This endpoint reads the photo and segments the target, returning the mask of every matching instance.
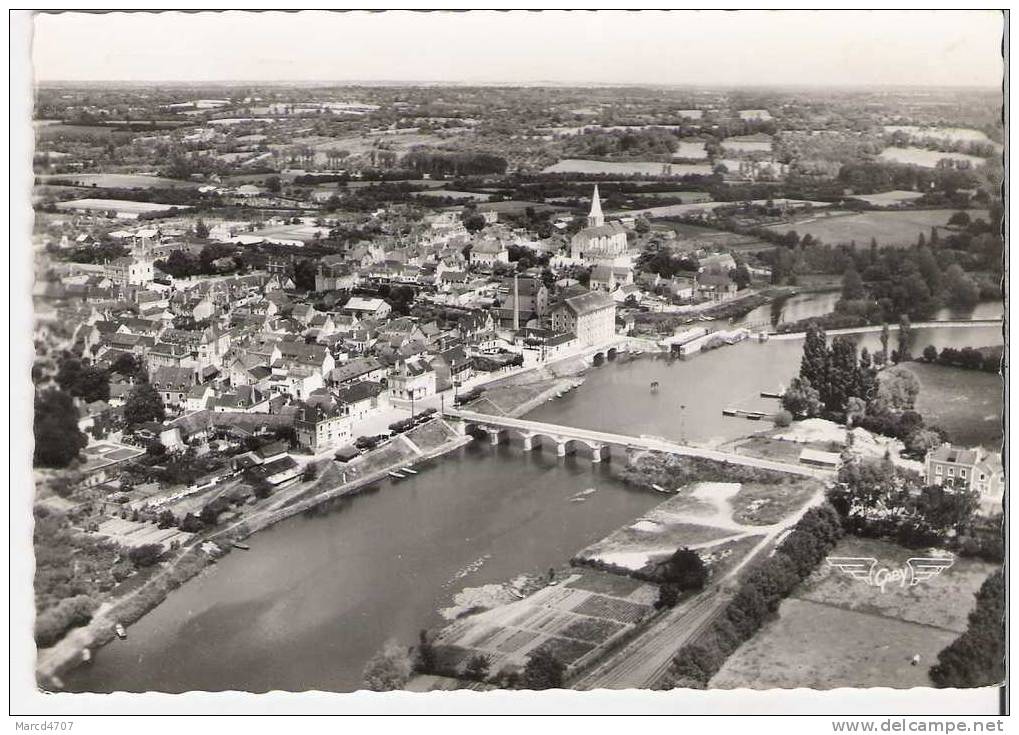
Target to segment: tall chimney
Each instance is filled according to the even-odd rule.
[[[514,303],[513,324],[514,331],[519,331],[520,327],[519,322],[519,304],[518,281],[518,276],[515,272],[514,278],[513,305]]]

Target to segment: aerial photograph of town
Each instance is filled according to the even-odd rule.
[[[770,82],[766,67],[744,83],[669,77],[683,52],[642,82],[557,77],[556,57],[534,61],[536,77],[474,82],[469,61],[415,76],[350,78],[342,69],[287,67],[280,79],[252,80],[210,66],[206,80],[169,58],[158,81],[132,75],[132,55],[120,59],[121,77],[67,78],[36,60],[31,251],[32,426],[35,686],[47,693],[236,691],[677,690],[997,687],[1005,678],[1004,378],[1007,374],[1003,176],[1005,157],[999,12],[969,12],[997,62],[984,74],[984,47],[957,51],[980,68],[961,81]],[[38,54],[74,32],[75,13],[36,16]],[[263,23],[345,25],[347,13],[300,14]],[[648,23],[690,24],[696,14],[673,13]],[[160,13],[118,20],[160,29]],[[144,34],[159,58],[159,31]]]

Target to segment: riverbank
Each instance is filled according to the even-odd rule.
[[[807,319],[805,324],[789,324],[786,330],[771,333],[770,339],[788,339],[793,340],[802,339],[809,324],[813,322],[824,328],[827,335],[878,333],[884,329],[884,325],[860,324],[862,325],[831,328],[826,327],[824,318]],[[1002,319],[962,319],[954,320],[917,322],[910,325],[910,330],[929,328],[980,328],[1003,324]],[[899,324],[887,324],[890,332],[898,332]]]
[[[785,476],[746,475],[745,469],[648,453],[636,456],[643,487],[651,489],[650,479],[668,483],[669,495],[665,500],[572,555],[569,565],[551,569],[544,575],[521,575],[503,583],[465,588],[454,597],[454,605],[441,611],[447,623],[427,634],[434,654],[427,672],[416,675],[402,687],[414,691],[472,686],[470,682],[483,680],[486,685],[515,689],[529,657],[539,652],[549,652],[566,666],[566,678],[576,684],[585,676],[621,675],[626,686],[652,687],[659,674],[634,672],[628,664],[617,673],[611,657],[626,657],[626,649],[639,641],[658,622],[708,604],[711,593],[685,592],[675,608],[659,606],[658,564],[681,547],[696,549],[709,569],[713,588],[736,575],[806,510],[821,499],[824,487],[815,480]],[[661,474],[678,467],[698,477],[664,478]],[[569,499],[584,504],[598,489],[590,488]],[[485,659],[483,678],[472,673],[472,663]],[[663,649],[667,663],[674,647],[670,641]],[[683,636],[696,626],[678,626]],[[685,483],[674,492],[670,489],[679,481]],[[723,481],[703,481],[702,475]]]
[[[116,637],[115,624],[130,626],[165,600],[170,593],[231,551],[233,544],[284,520],[332,500],[357,494],[373,484],[388,477],[391,471],[431,460],[468,444],[472,439],[458,434],[441,419],[436,418],[404,435],[398,435],[392,442],[351,460],[345,472],[330,465],[309,489],[296,485],[279,491],[249,515],[225,527],[200,536],[163,564],[161,570],[122,598],[108,600],[99,607],[88,624],[72,630],[56,644],[37,653],[36,676],[40,687],[61,689],[60,676],[82,664],[82,652],[104,646]],[[338,478],[341,484],[318,491],[323,486]]]
[[[278,491],[266,501],[255,506],[248,515],[225,527],[200,536],[164,564],[161,570],[123,598],[110,600],[100,606],[89,623],[71,631],[54,646],[39,651],[37,661],[37,680],[59,690],[61,675],[81,664],[82,651],[100,648],[115,638],[114,626],[118,623],[128,627],[162,603],[169,594],[232,550],[233,544],[289,518],[334,500],[355,495],[389,476],[389,472],[440,457],[469,443],[472,438],[460,436],[438,417],[341,466],[329,459],[320,477],[308,487],[297,485]],[[485,405],[476,410],[497,415],[519,416],[583,384],[582,373],[591,367],[590,357],[577,353],[542,365],[535,365],[485,383]]]

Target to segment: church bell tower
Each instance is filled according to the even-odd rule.
[[[604,225],[604,217],[601,209],[600,198],[597,184],[595,184],[592,199],[591,209],[587,219],[587,227],[600,227]]]

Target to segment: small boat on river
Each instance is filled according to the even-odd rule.
[[[406,476],[396,471],[389,471],[388,474],[391,477],[395,479],[404,479]]]
[[[232,546],[236,549],[248,551],[251,547],[249,545],[239,542],[233,542]]]
[[[117,637],[123,640],[127,638],[126,630],[122,624],[118,622],[114,625],[114,630]]]
[[[91,663],[92,659],[92,653],[90,649],[86,648],[81,652],[81,663],[86,664]]]
[[[418,471],[415,470],[410,468],[402,468],[400,471],[407,474],[414,475],[418,474]]]

